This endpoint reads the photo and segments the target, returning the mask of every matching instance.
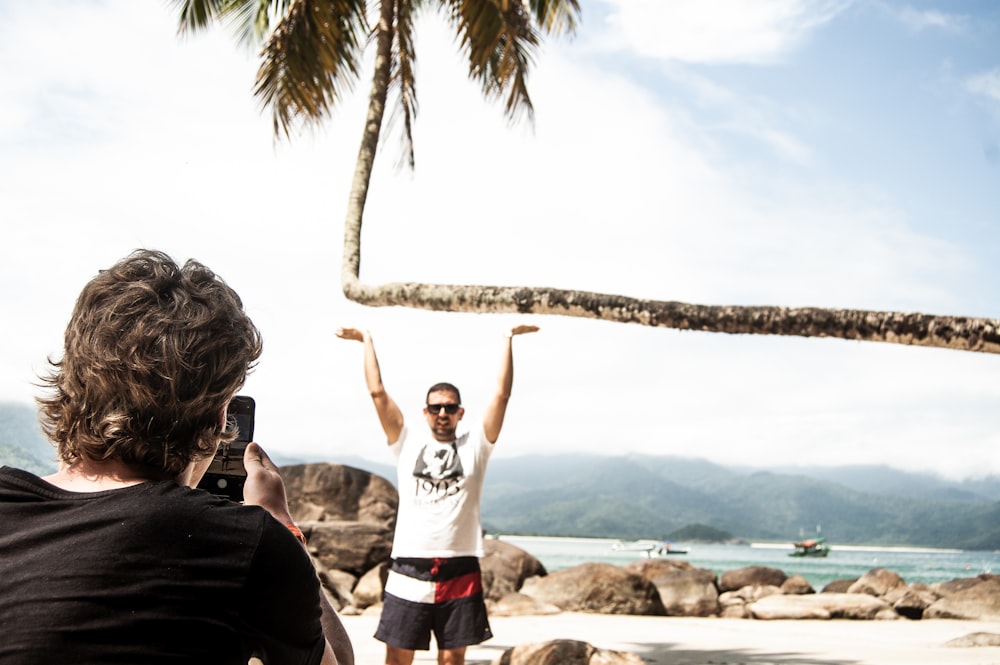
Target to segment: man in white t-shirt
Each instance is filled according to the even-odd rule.
[[[386,644],[386,665],[411,665],[416,650],[429,650],[431,631],[437,643],[439,665],[464,665],[466,648],[492,637],[484,604],[479,559],[483,554],[480,506],[486,464],[502,427],[513,382],[512,337],[539,330],[537,326],[520,324],[506,333],[497,391],[487,405],[481,426],[461,433],[457,429],[465,413],[458,388],[448,383],[438,383],[429,388],[423,412],[430,431],[412,431],[405,426],[402,412],[384,388],[371,334],[354,328],[339,328],[337,337],[363,342],[365,379],[390,448],[397,460],[397,485],[400,499],[390,569],[386,584],[382,615],[375,637]]]

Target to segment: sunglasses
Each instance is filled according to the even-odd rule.
[[[457,413],[460,408],[460,404],[452,403],[446,404],[427,404],[426,407],[429,413],[435,415],[439,414],[442,409],[444,409],[445,413],[449,415],[453,415]]]

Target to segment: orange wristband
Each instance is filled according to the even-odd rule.
[[[303,546],[307,545],[306,539],[303,533],[298,526],[293,523],[286,523],[285,525],[294,536],[300,541]]]

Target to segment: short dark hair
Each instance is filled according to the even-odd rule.
[[[437,392],[450,392],[454,394],[458,404],[461,404],[461,398],[460,393],[457,387],[450,383],[444,382],[433,384],[428,390],[425,399],[425,403],[431,394]]]
[[[181,268],[164,252],[137,250],[108,269],[102,271],[83,288],[66,329],[64,355],[59,361],[50,359],[50,373],[41,380],[51,393],[38,399],[42,428],[57,446],[60,459],[69,464],[81,459],[100,460],[114,459],[170,477],[178,476],[193,460],[212,454],[218,441],[230,436],[219,425],[219,412],[242,386],[261,355],[262,336],[244,311],[241,299],[224,281],[199,262],[190,259]]]

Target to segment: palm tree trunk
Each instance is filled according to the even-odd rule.
[[[393,0],[383,0],[377,34],[375,68],[366,123],[358,156],[345,223],[342,286],[346,298],[367,306],[401,306],[428,310],[485,313],[512,313],[561,315],[671,328],[735,334],[756,334],[822,337],[926,346],[1000,354],[1000,320],[910,313],[814,308],[788,308],[768,306],[717,306],[637,299],[625,296],[539,287],[521,287],[396,283],[371,286],[360,283],[360,246],[362,220],[381,128],[390,78],[395,9]]]
[[[359,282],[362,220],[384,115],[390,77],[395,15],[395,4],[393,0],[382,0],[379,23],[376,29],[376,46],[375,67],[367,116],[352,183],[345,222],[342,268],[342,284],[345,295],[350,299],[363,303],[367,290]]]

